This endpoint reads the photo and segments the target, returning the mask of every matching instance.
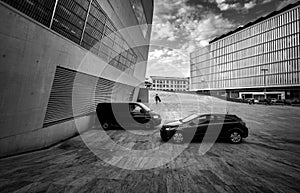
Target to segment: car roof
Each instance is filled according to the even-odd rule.
[[[102,104],[106,105],[111,104],[143,104],[139,102],[133,102],[121,101],[119,102],[102,102],[97,104],[101,104],[102,106]]]
[[[201,116],[212,116],[210,115],[223,117],[225,118],[226,117],[236,118],[241,119],[241,118],[234,114],[224,114],[216,113],[213,113],[209,114],[198,114],[199,118]]]
[[[213,113],[207,114],[209,113],[205,114],[199,114],[199,116],[206,115],[210,115],[223,116],[238,116],[234,114],[227,114],[223,113],[225,114],[217,113]]]

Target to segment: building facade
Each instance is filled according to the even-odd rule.
[[[188,91],[189,89],[189,78],[173,77],[154,76],[150,76],[150,77],[152,80],[152,84],[151,89],[155,90],[172,91]]]
[[[153,13],[153,1],[143,0],[43,0],[36,1],[30,0],[0,0],[1,21],[0,26],[1,55],[0,86],[1,91],[0,100],[1,105],[0,118],[0,157],[41,148],[51,145],[94,126],[97,121],[95,110],[97,103],[112,101],[136,101],[139,96],[139,85],[144,82],[145,76],[151,30],[151,26]]]
[[[298,2],[266,16],[237,29],[212,40],[208,46],[191,53],[191,89],[195,91],[220,91],[221,94],[236,98],[261,98],[270,97],[279,99],[294,98],[300,98],[300,53],[299,36],[300,22],[299,18],[300,12],[300,3]]]

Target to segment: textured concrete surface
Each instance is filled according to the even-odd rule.
[[[43,127],[47,107],[55,72],[57,66],[63,67],[88,74],[92,76],[100,77],[121,82],[122,83],[135,86],[143,82],[146,71],[146,62],[143,62],[148,55],[148,46],[141,46],[136,44],[147,45],[150,38],[151,26],[149,26],[148,34],[145,38],[138,27],[129,31],[124,30],[129,26],[139,25],[130,2],[121,0],[102,0],[98,2],[114,24],[117,29],[122,29],[122,34],[129,46],[132,47],[137,56],[137,63],[133,77],[105,63],[97,56],[88,52],[83,48],[53,31],[12,9],[0,0],[0,11],[1,15],[0,22],[0,62],[1,66],[0,75],[0,157],[28,151],[45,147],[72,136],[77,132],[72,121],[65,124],[56,124],[55,128],[51,129]],[[152,21],[152,1],[143,0],[143,5],[150,9],[145,9],[147,20],[150,24]],[[123,100],[129,96],[123,96],[129,93],[118,90],[114,93],[115,100]],[[94,117],[90,116],[85,119],[77,119],[77,122],[83,120],[81,130],[85,130],[90,127],[91,122],[85,121]],[[93,92],[86,91],[80,94],[85,94],[86,98],[93,96]],[[138,88],[133,97],[137,100],[138,92]],[[40,140],[27,140],[32,138],[37,138]],[[84,85],[86,80],[82,80],[81,84]],[[92,85],[89,81],[88,85]]]
[[[234,113],[243,118],[250,128],[250,136],[241,144],[235,145],[222,141],[217,141],[206,154],[200,155],[198,151],[201,141],[188,144],[181,154],[166,164],[158,164],[179,147],[168,142],[165,149],[158,155],[145,155],[141,153],[139,157],[127,156],[122,152],[113,152],[116,146],[111,146],[109,140],[102,131],[97,128],[47,150],[0,160],[0,192],[147,192],[272,192],[300,192],[300,174],[300,135],[300,108],[284,106],[270,106],[230,103],[204,96],[198,96],[182,94],[159,93],[163,103],[156,105],[152,103],[149,104],[153,109],[161,113],[164,119],[172,119],[184,116],[194,111],[207,112],[227,112]],[[115,143],[129,150],[150,150],[166,144],[160,141],[159,131],[133,131],[111,130],[106,133]],[[158,167],[145,170],[129,170],[124,168],[137,165],[144,166],[157,163]],[[113,164],[125,167],[121,168],[106,163],[109,161]],[[151,92],[150,102],[153,102],[152,96],[156,93]]]

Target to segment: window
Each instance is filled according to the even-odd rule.
[[[200,116],[198,120],[199,122],[199,124],[208,124],[210,120],[211,120],[215,117],[211,115],[202,115],[204,116]]]
[[[130,105],[130,112],[135,112],[136,113],[141,112],[142,108],[138,105],[134,104],[135,105]]]
[[[99,44],[99,42],[102,38],[104,32],[104,28],[106,20],[105,14],[103,12],[100,8],[100,6],[93,1],[90,10],[86,26],[82,42],[82,46],[87,49],[89,50],[97,44]],[[98,54],[98,50],[94,52],[91,50],[94,54]]]
[[[81,34],[82,36],[85,20],[87,15],[88,5],[88,0],[79,0],[75,1],[69,0],[59,0],[58,3],[51,28],[74,42],[79,44],[81,39]]]
[[[192,114],[182,119],[179,120],[184,123],[185,123],[197,118],[198,116],[198,114]]]
[[[55,3],[55,0],[0,0],[6,3],[20,11],[39,22],[48,27],[50,27],[50,24],[54,7]]]
[[[136,16],[136,17],[141,29],[144,36],[145,37],[146,37],[148,29],[148,27],[146,19],[144,10],[141,0],[130,0],[130,1],[132,5],[133,10]]]
[[[117,30],[108,17],[101,8],[97,1],[85,0],[58,0],[57,3],[56,9],[54,10],[56,0],[1,0],[10,5],[36,20],[62,35],[72,41],[80,45],[98,56],[111,65],[131,75],[133,74],[135,65],[137,61],[137,56],[120,34],[115,33]],[[54,12],[53,21],[51,19]]]

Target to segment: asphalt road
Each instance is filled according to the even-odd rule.
[[[235,145],[222,141],[205,145],[201,141],[180,145],[161,142],[158,130],[146,131],[132,130],[128,131],[116,130],[104,131],[97,127],[81,135],[47,150],[0,160],[0,192],[136,192],[196,192],[300,192],[300,111],[300,107],[252,105],[227,102],[207,96],[201,96],[160,92],[162,103],[154,104],[154,96],[155,92],[151,92],[149,106],[154,110],[160,113],[165,121],[180,118],[194,112],[207,113],[211,112],[236,114],[242,118],[250,129],[249,137],[244,140],[242,144]],[[208,151],[204,152],[199,151],[203,145],[208,147]]]

